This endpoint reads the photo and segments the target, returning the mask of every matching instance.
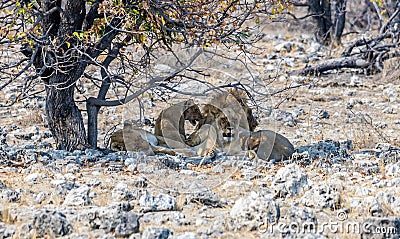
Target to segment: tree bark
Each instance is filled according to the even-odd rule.
[[[315,21],[316,19],[317,25],[317,30],[315,34],[317,41],[321,43],[321,44],[325,44],[328,43],[331,37],[330,31],[331,31],[332,24],[331,17],[331,11],[330,0],[309,0],[309,4],[310,12],[315,15],[314,16]]]
[[[55,140],[57,149],[72,151],[78,149],[82,150],[89,147],[86,136],[82,115],[80,110],[76,105],[74,99],[74,92],[76,82],[83,73],[87,64],[82,58],[84,57],[78,51],[70,47],[67,42],[71,45],[75,45],[78,41],[73,35],[74,32],[81,31],[85,15],[85,0],[60,0],[52,1],[40,0],[39,3],[45,10],[55,8],[59,9],[48,16],[44,16],[43,23],[43,28],[48,34],[48,39],[56,42],[55,47],[46,49],[44,55],[43,53],[36,59],[35,64],[36,69],[46,68],[41,76],[46,88],[46,112],[48,120],[49,128],[52,133]]]
[[[338,0],[336,1],[335,2],[335,16],[334,35],[334,39],[336,44],[339,45],[340,43],[341,37],[345,26],[346,18],[346,10],[347,0]]]
[[[116,45],[109,54],[103,62],[101,70],[102,82],[101,86],[99,90],[97,98],[90,97],[86,102],[86,106],[88,114],[88,142],[92,147],[97,148],[97,143],[98,121],[98,114],[101,106],[95,104],[96,99],[99,100],[105,100],[106,96],[111,84],[111,80],[105,69],[109,66],[112,61],[116,58],[119,52],[122,47],[126,46],[126,42],[128,42],[131,40],[131,36],[127,36],[123,42]]]
[[[52,133],[57,145],[57,149],[72,151],[77,149],[82,150],[89,147],[86,136],[85,129],[81,112],[75,103],[74,99],[75,79],[69,75],[63,74],[57,74],[51,77],[50,84],[46,86],[46,111],[48,119],[49,128]],[[57,82],[62,82],[61,84],[57,84]]]
[[[343,57],[332,59],[322,63],[316,65],[310,66],[305,67],[304,69],[296,70],[291,72],[292,75],[320,75],[320,74],[329,70],[339,69],[346,68],[358,68],[362,69],[370,67],[373,63],[369,62],[366,60],[360,58],[360,56],[353,56],[349,57]]]
[[[101,107],[94,105],[93,106],[89,100],[86,102],[86,106],[88,115],[88,142],[92,148],[97,148],[97,144],[98,138],[97,139],[98,127],[98,113]]]

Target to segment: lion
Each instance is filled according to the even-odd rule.
[[[158,140],[156,136],[149,132],[140,128],[134,126],[130,124],[125,124],[123,129],[118,130],[113,133],[110,139],[110,149],[114,151],[141,151],[146,152],[149,156],[154,154],[151,149],[150,145],[158,145]]]
[[[219,147],[224,147],[227,143],[225,139],[231,137],[231,133],[232,129],[239,127],[247,130],[252,131],[257,127],[258,123],[252,112],[251,108],[247,105],[244,91],[232,89],[227,92],[219,93],[213,100],[202,107],[203,118],[198,123],[195,131],[190,135],[186,141],[188,145],[193,146],[198,144],[202,141],[198,136],[198,132],[201,127],[205,125],[211,125],[217,129],[217,143]]]
[[[258,124],[257,120],[254,116],[251,108],[247,105],[244,91],[239,90],[235,89],[231,89],[226,92],[219,93],[210,103],[204,105],[202,109],[203,119],[199,123],[197,127],[198,128],[205,124],[209,124],[214,121],[218,119],[218,124],[230,125],[227,127],[234,127],[235,125],[230,124],[235,124],[238,126],[251,131],[254,131]]]
[[[112,134],[110,146],[111,150],[118,151],[139,151],[144,152],[148,155],[153,155],[161,153],[172,155],[182,154],[188,157],[198,157],[196,156],[206,157],[210,155],[216,147],[215,139],[216,137],[216,132],[215,128],[206,125],[201,128],[201,133],[198,134],[202,141],[197,145],[193,147],[189,147],[185,144],[169,139],[168,143],[174,147],[165,147],[157,144],[161,138],[143,129],[130,125],[125,125],[124,129],[118,130]]]
[[[280,134],[270,130],[261,130],[253,132],[243,129],[239,127],[239,128],[232,130],[232,134],[230,138],[229,143],[225,144],[221,150],[227,153],[227,155],[256,155],[259,159],[280,161],[289,159],[294,152],[294,147],[287,138]]]
[[[184,124],[186,119],[193,125],[197,125],[195,124],[203,118],[199,107],[198,107],[192,99],[186,101],[176,104],[162,111],[157,118],[155,126],[154,135],[147,131],[137,128],[133,128],[130,124],[125,125],[124,129],[118,130],[112,134],[110,141],[110,148],[115,151],[124,151],[129,150],[140,151],[147,151],[149,147],[148,142],[142,138],[150,137],[157,140],[157,145],[168,146],[172,148],[183,148],[187,146],[185,142],[186,140],[186,135]],[[126,147],[125,141],[138,144],[134,147]]]
[[[159,153],[172,154],[170,155],[182,154],[188,157],[194,157],[199,156],[206,157],[216,151],[221,151],[225,152],[229,155],[254,155],[261,159],[278,161],[288,159],[294,151],[294,148],[290,141],[282,135],[269,130],[264,130],[254,131],[258,123],[251,110],[245,102],[244,94],[242,91],[232,90],[218,95],[212,102],[205,104],[201,111],[193,100],[188,100],[170,107],[162,111],[157,119],[154,134],[138,128],[131,125],[125,126],[123,130],[116,131],[112,136],[110,145],[112,150],[144,151],[151,155]],[[184,125],[186,120],[195,126],[197,122],[196,130],[187,138]]]
[[[294,147],[288,139],[282,135],[273,131],[269,130],[260,130],[255,132],[251,132],[247,142],[246,150],[254,150],[258,158],[266,160],[271,160],[273,159],[277,161],[285,160],[289,159],[294,152]]]
[[[258,122],[256,118],[254,117],[252,109],[248,106],[246,102],[247,100],[247,96],[245,92],[241,90],[233,89],[229,89],[228,92],[233,95],[238,102],[239,102],[242,107],[242,108],[246,115],[248,126],[250,131],[254,131],[257,126],[258,126]]]
[[[202,140],[199,136],[200,130],[203,126],[207,125],[211,125],[219,131],[222,135],[223,136],[229,136],[229,129],[231,128],[230,123],[227,116],[222,111],[222,110],[210,104],[206,104],[203,108],[203,117],[199,122],[196,127],[194,132],[189,136],[187,140],[187,144],[191,146],[198,145]]]
[[[199,122],[194,133],[188,137],[187,144],[193,146],[200,144],[204,139],[198,136],[202,133],[201,129],[205,124],[215,128],[217,132],[215,136],[216,146],[221,150],[225,152],[229,155],[242,155],[249,151],[253,151],[258,158],[267,160],[270,159],[275,159],[276,161],[288,159],[294,151],[294,148],[290,141],[282,135],[269,130],[261,130],[253,132],[258,125],[257,119],[253,116],[251,108],[246,104],[243,91],[233,90],[228,91],[217,96],[210,104],[206,104],[202,109],[203,117]]]
[[[110,140],[110,149],[114,151],[126,151],[126,149],[123,136],[123,128],[112,133]]]
[[[196,133],[199,140],[198,144],[192,147],[188,147],[180,142],[169,143],[176,146],[171,148],[158,145],[159,138],[151,133],[142,129],[135,127],[126,127],[122,130],[116,131],[111,138],[111,149],[117,151],[121,150],[138,151],[144,152],[148,155],[153,155],[159,153],[163,153],[173,155],[182,154],[188,157],[194,157],[199,156],[206,157],[216,150],[224,151],[229,155],[244,155],[248,152],[253,152],[258,158],[266,160],[273,160],[279,161],[289,159],[294,152],[294,148],[290,141],[282,135],[269,130],[261,130],[253,132],[240,128],[232,132],[232,141],[224,144],[222,148],[218,142],[219,135],[223,132],[219,132],[214,125],[204,124]]]
[[[175,155],[180,154],[184,155],[187,157],[195,157],[199,156],[204,157],[210,157],[214,153],[217,148],[216,138],[217,130],[212,126],[205,124],[199,131],[197,131],[199,140],[199,144],[192,146],[182,145],[182,143],[179,147],[180,142],[174,142],[173,139],[171,143],[169,140],[167,144],[177,146],[175,147],[167,147],[151,145],[151,147],[154,153],[163,153],[171,155]]]
[[[168,140],[171,140],[171,142],[179,142],[186,145],[185,121],[188,120],[193,126],[203,118],[203,116],[200,109],[196,103],[190,98],[189,100],[176,104],[160,112],[155,125],[154,135],[158,136],[159,140],[159,145],[167,145],[171,147],[174,146],[169,144]]]

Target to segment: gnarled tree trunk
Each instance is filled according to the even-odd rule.
[[[71,151],[78,149],[82,150],[89,147],[86,136],[85,129],[81,112],[76,105],[74,99],[75,80],[70,75],[62,74],[57,74],[52,76],[50,81],[46,88],[46,111],[48,119],[49,128],[52,133],[57,145],[57,149],[61,149]]]
[[[79,40],[74,36],[74,32],[81,32],[83,23],[85,16],[85,0],[60,0],[52,1],[40,0],[38,2],[41,7],[51,14],[43,16],[43,28],[48,34],[48,39],[54,42],[54,47],[44,48],[40,51],[34,62],[37,70],[42,71],[41,76],[46,88],[46,111],[48,119],[49,128],[52,133],[57,145],[57,149],[61,149],[71,151],[78,149],[82,150],[88,147],[84,124],[81,112],[76,105],[74,99],[74,93],[76,82],[82,75],[87,65],[78,47]]]

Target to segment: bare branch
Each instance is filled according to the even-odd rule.
[[[330,70],[346,68],[365,68],[370,67],[371,63],[365,60],[361,59],[357,56],[352,56],[350,57],[342,57],[334,59],[329,60],[325,62],[316,65],[305,67],[304,69],[292,71],[290,74],[311,75],[319,75],[322,73]]]
[[[384,34],[384,33],[387,29],[388,27],[397,16],[399,15],[400,11],[400,3],[397,3],[396,6],[395,12],[392,14],[388,21],[384,23],[379,32],[380,34]]]
[[[158,86],[164,82],[169,80],[175,77],[180,73],[190,67],[193,63],[203,52],[203,50],[202,49],[197,51],[194,55],[189,61],[188,63],[170,75],[166,77],[155,77],[150,80],[147,84],[147,86],[140,90],[135,92],[131,95],[127,96],[123,99],[111,101],[103,100],[96,98],[92,97],[88,99],[88,103],[95,106],[116,106],[120,105],[125,104],[136,98],[145,92],[150,89]]]

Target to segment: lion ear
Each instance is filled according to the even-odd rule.
[[[193,99],[190,99],[184,102],[184,106],[187,107],[187,108],[192,106],[195,105],[195,104]]]

